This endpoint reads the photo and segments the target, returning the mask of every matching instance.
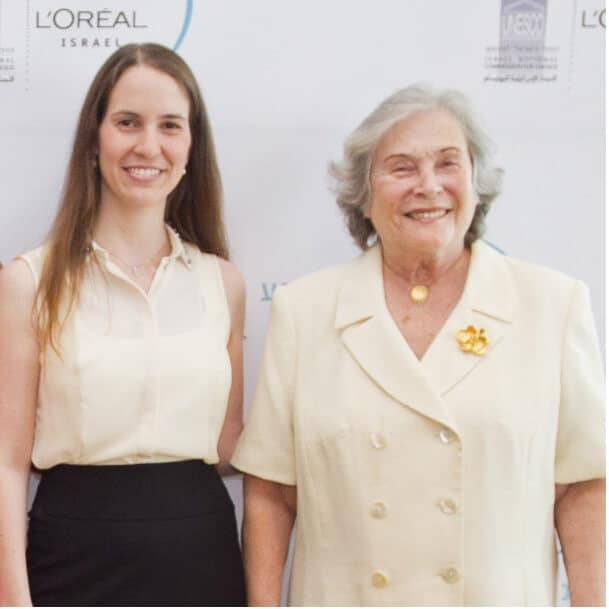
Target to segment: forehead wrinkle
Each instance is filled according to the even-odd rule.
[[[457,153],[461,154],[467,152],[456,146],[448,146],[439,149],[424,151],[420,153],[412,152],[393,152],[388,155],[381,161],[382,163],[389,162],[395,159],[400,159],[412,161],[418,161],[422,159],[435,157],[442,154],[451,153]]]

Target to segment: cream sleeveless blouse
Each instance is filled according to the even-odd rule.
[[[211,463],[218,463],[217,443],[225,415],[231,381],[231,370],[227,347],[230,330],[230,317],[218,260],[214,255],[201,253],[195,246],[183,243],[175,232],[168,227],[172,248],[171,254],[162,260],[147,294],[113,263],[105,249],[93,243],[88,258],[79,301],[65,324],[60,340],[60,356],[49,347],[42,355],[32,463],[43,470],[59,463],[78,464],[123,464],[198,459]],[[44,246],[22,256],[38,283],[44,256]]]

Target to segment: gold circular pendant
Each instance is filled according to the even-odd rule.
[[[422,285],[416,285],[411,288],[410,293],[410,297],[413,302],[417,304],[421,304],[425,302],[428,298],[429,294],[429,290],[426,286]]]

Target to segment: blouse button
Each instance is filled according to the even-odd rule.
[[[387,511],[386,505],[382,502],[376,502],[371,506],[370,512],[373,517],[378,519],[382,519],[386,517]]]
[[[446,583],[453,584],[459,581],[459,573],[456,568],[449,567],[441,570],[439,574]]]
[[[370,440],[373,447],[377,449],[381,449],[387,447],[387,442],[385,437],[383,433],[378,432],[374,432],[370,434]]]
[[[438,506],[443,513],[449,515],[455,514],[457,510],[457,506],[455,502],[451,499],[447,498],[439,499]]]
[[[387,586],[389,582],[389,578],[383,571],[378,570],[373,573],[371,577],[372,585],[376,588],[383,588]]]

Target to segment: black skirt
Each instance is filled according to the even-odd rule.
[[[60,465],[44,471],[31,512],[28,532],[27,563],[33,605],[130,606],[241,606],[245,604],[244,576],[233,504],[215,468],[199,460],[172,463],[98,466]]]

